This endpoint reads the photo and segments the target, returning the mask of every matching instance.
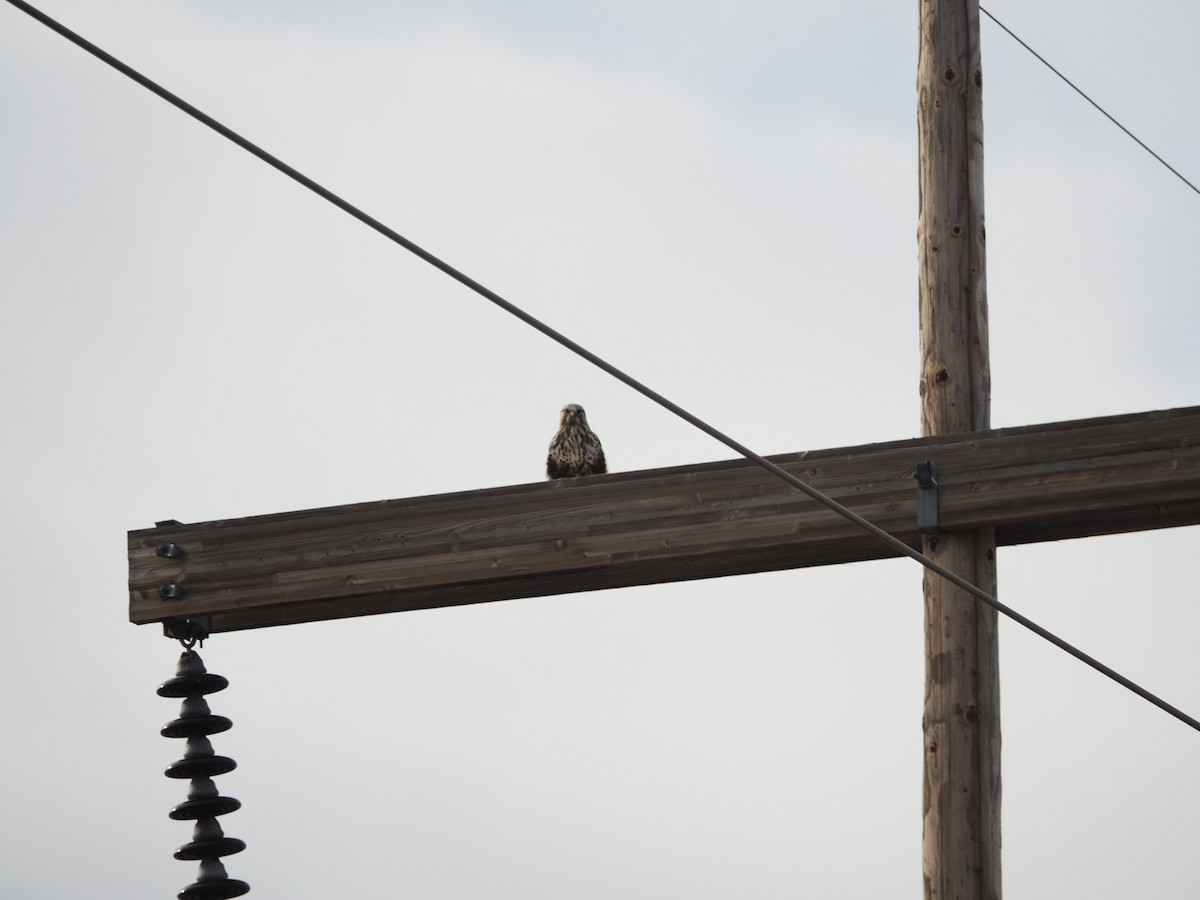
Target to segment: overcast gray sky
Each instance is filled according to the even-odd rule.
[[[156,732],[179,708],[153,692],[173,671],[179,647],[127,621],[125,533],[170,517],[188,522],[537,481],[561,404],[583,403],[616,471],[725,459],[730,453],[316,198],[6,4],[0,4],[0,375],[3,602],[0,894],[24,900],[172,896],[197,870],[170,857],[191,830],[165,816],[187,787],[160,774],[182,749]],[[917,2],[661,2],[203,2],[42,0],[42,9],[450,262],[764,454],[851,445],[918,434],[915,89]],[[217,783],[245,805],[221,824],[250,846],[226,865],[261,897],[563,898],[920,897],[922,655],[921,573],[911,561],[884,562],[216,635],[202,655],[232,686],[209,702],[235,726],[213,744],[241,765]],[[1008,426],[1197,404],[1195,252],[1200,200],[986,20],[983,41],[994,426]],[[1195,897],[1200,736],[1022,630],[1002,622],[1004,882],[1011,898]],[[1002,550],[1001,598],[1194,715],[1200,714],[1195,573],[1200,534],[1187,529]],[[988,7],[1194,181],[1200,177],[1200,122],[1194,112],[1200,7],[1176,1],[994,0]]]

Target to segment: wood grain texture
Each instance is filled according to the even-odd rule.
[[[949,435],[986,429],[991,425],[984,210],[982,87],[977,0],[920,0],[920,40],[918,66],[919,243],[922,434]],[[923,847],[924,894],[927,900],[999,900],[1001,893],[1000,838],[1000,725],[997,612],[928,570],[924,576],[926,667],[924,716]],[[996,591],[996,530],[990,521],[977,528],[924,538],[923,553],[995,597]]]
[[[890,549],[751,463],[740,460],[651,470],[131,531],[128,536],[130,620],[141,625],[170,617],[211,616],[216,631],[874,559],[894,555]],[[941,525],[950,532],[994,524],[1000,543],[1018,543],[1200,523],[1200,408],[1196,408],[776,456],[772,459],[913,546],[917,546],[915,465],[934,458],[941,468]],[[159,541],[175,542],[184,550],[182,559],[160,558],[154,550]],[[157,592],[163,582],[182,585],[183,599],[164,602]]]

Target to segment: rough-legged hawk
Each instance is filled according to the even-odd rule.
[[[584,409],[576,404],[570,404],[561,409],[559,429],[550,443],[547,461],[547,474],[550,479],[556,479],[606,473],[606,461],[599,438],[589,429]]]

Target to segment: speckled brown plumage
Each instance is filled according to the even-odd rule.
[[[547,460],[547,474],[550,479],[557,479],[607,473],[606,461],[599,438],[590,430],[584,409],[576,404],[569,404],[561,410],[559,427],[550,444]]]

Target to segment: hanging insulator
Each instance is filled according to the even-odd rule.
[[[234,798],[221,796],[211,778],[232,771],[236,766],[235,760],[215,754],[208,736],[228,730],[233,724],[228,718],[212,714],[204,696],[224,689],[229,684],[225,678],[207,672],[199,655],[189,647],[180,657],[175,677],[163,683],[156,692],[162,697],[183,698],[180,715],[161,729],[164,737],[187,738],[185,755],[164,770],[168,778],[191,779],[186,800],[173,808],[168,815],[174,820],[194,820],[193,840],[174,851],[175,859],[199,861],[199,874],[196,881],[177,894],[178,900],[224,900],[242,895],[251,890],[246,882],[229,878],[220,859],[246,848],[243,841],[225,836],[215,817],[240,809],[240,802]]]

